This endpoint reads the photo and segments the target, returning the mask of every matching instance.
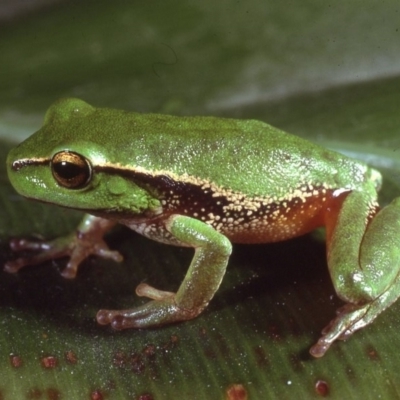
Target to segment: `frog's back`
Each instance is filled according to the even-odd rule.
[[[304,185],[319,187],[325,186],[334,189],[352,186],[365,179],[366,166],[339,154],[326,149],[296,136],[288,134],[260,121],[248,120],[226,119],[211,117],[178,117],[154,114],[139,114],[125,113],[130,118],[126,122],[130,134],[120,138],[120,143],[113,146],[115,161],[119,159],[121,152],[125,152],[129,163],[145,170],[164,172],[180,177],[199,179],[230,190],[242,192],[249,196],[269,196],[282,197],[292,190],[299,189]]]
[[[143,114],[110,109],[95,108],[78,99],[63,99],[52,106],[46,115],[46,122],[41,132],[36,134],[32,144],[36,149],[40,148],[44,156],[50,156],[55,146],[68,148],[72,141],[75,146],[80,139],[83,151],[87,148],[91,149],[110,166],[125,167],[133,172],[140,170],[154,175],[163,173],[179,181],[188,180],[206,182],[225,189],[251,196],[270,196],[281,198],[291,191],[306,186],[324,186],[335,189],[350,188],[364,180],[367,169],[365,165],[352,160],[293,135],[288,134],[260,121],[217,118],[213,117],[180,117],[158,114]]]

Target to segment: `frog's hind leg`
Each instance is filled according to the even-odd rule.
[[[376,198],[375,190],[371,184],[366,184],[363,190],[351,192],[345,198],[336,217],[327,223],[328,264],[332,280],[338,296],[348,304],[338,310],[336,318],[322,331],[323,335],[315,345],[309,350],[314,357],[322,357],[336,339],[346,339],[357,330],[371,323],[379,314],[393,303],[400,295],[400,198],[396,199],[385,208],[377,212]]]

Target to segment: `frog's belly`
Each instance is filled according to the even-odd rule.
[[[264,243],[281,241],[305,234],[320,226],[324,225],[324,210],[327,205],[316,201],[312,201],[297,207],[276,207],[273,212],[268,212],[258,213],[248,209],[244,214],[242,210],[232,211],[225,215],[220,215],[209,213],[206,215],[202,215],[196,212],[192,213],[188,213],[180,212],[171,214],[184,215],[201,220],[223,234],[235,243]],[[131,221],[123,222],[132,229],[149,238],[163,243],[175,245],[186,246],[178,241],[167,229],[167,222],[172,215],[164,214],[153,220],[139,222]]]
[[[331,205],[333,198],[326,196],[315,196],[302,201],[291,202],[283,201],[278,204],[269,204],[265,206],[261,205],[258,209],[254,210],[249,209],[243,210],[231,211],[228,215],[218,219],[205,220],[205,222],[210,224],[218,231],[222,233],[235,243],[261,243],[276,242],[285,240],[308,233],[316,228],[324,225],[325,217],[325,211],[328,205]]]
[[[245,223],[241,225],[224,227],[218,229],[234,243],[264,243],[281,241],[293,238],[307,233],[323,225],[323,219],[320,214],[317,214],[311,217],[303,218],[302,215],[291,218],[284,218],[274,221],[270,221],[267,219],[256,219],[249,223]]]

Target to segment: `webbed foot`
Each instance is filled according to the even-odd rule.
[[[14,239],[10,241],[10,247],[15,252],[27,250],[32,251],[40,251],[40,253],[27,257],[23,257],[7,262],[4,267],[5,272],[16,273],[23,267],[37,265],[52,259],[64,257],[69,257],[69,261],[61,274],[65,278],[70,279],[75,278],[79,266],[84,259],[91,255],[95,255],[104,258],[111,259],[117,262],[123,261],[123,257],[119,252],[110,250],[107,244],[102,238],[106,231],[112,227],[115,223],[93,216],[87,215],[74,233],[49,241],[32,241],[24,239]]]
[[[175,322],[193,319],[204,309],[199,307],[191,309],[185,309],[177,305],[176,300],[176,294],[171,292],[163,291],[154,288],[149,285],[142,283],[136,289],[136,295],[143,296],[153,299],[153,300],[143,305],[133,309],[125,310],[99,310],[97,314],[97,322],[101,325],[105,325],[110,324],[113,329],[118,330],[133,328],[140,328],[153,327]]]

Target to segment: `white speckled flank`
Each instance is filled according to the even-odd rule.
[[[176,214],[186,215],[198,219],[211,226],[235,242],[245,242],[250,243],[279,241],[300,235],[322,224],[321,213],[326,207],[326,202],[338,195],[349,192],[352,188],[345,188],[339,193],[337,188],[323,182],[301,182],[284,196],[258,196],[250,197],[243,193],[224,188],[206,180],[186,174],[179,176],[169,171],[148,171],[143,168],[129,168],[119,165],[105,165],[101,168],[119,169],[119,171],[128,169],[134,178],[148,183],[157,193],[163,209],[161,216],[151,220],[138,222],[131,220],[126,223],[129,227],[152,239],[172,244],[178,244],[168,233],[165,227],[165,219],[171,215]]]

